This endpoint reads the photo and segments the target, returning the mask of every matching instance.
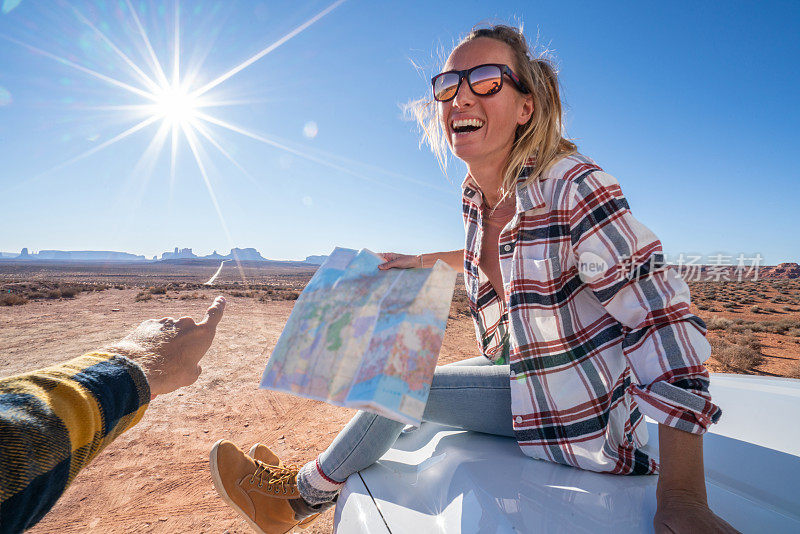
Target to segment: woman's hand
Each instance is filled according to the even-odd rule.
[[[201,369],[199,362],[210,347],[215,335],[216,328],[222,317],[226,301],[222,296],[216,298],[213,304],[209,307],[203,320],[197,323],[190,317],[182,317],[176,320],[170,317],[165,317],[159,320],[151,319],[143,322],[132,332],[120,341],[105,349],[109,352],[125,356],[136,362],[142,367],[151,389],[151,396],[170,392],[195,382],[200,375]]]
[[[382,270],[396,268],[406,269],[411,268],[417,268],[421,267],[420,256],[399,254],[395,253],[378,253],[386,262],[377,267]]]
[[[714,514],[708,507],[703,462],[703,436],[682,431],[663,424],[659,424],[659,446],[661,466],[656,494],[657,500],[657,509],[654,519],[654,529],[656,533],[691,533],[695,532],[726,533],[738,532],[729,524]]]
[[[381,253],[379,254],[386,262],[378,266],[382,270],[396,268],[406,269],[413,268],[433,268],[438,261],[443,261],[458,273],[462,273],[464,265],[464,249],[457,250],[427,253],[416,255],[408,255],[393,253]]]
[[[701,532],[706,533],[739,533],[731,525],[713,513],[704,501],[684,492],[672,490],[662,493],[658,500],[657,510],[653,522],[655,534],[675,534]]]

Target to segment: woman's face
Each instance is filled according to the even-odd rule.
[[[492,95],[480,96],[473,93],[464,78],[455,98],[449,101],[438,103],[439,116],[453,154],[470,165],[494,164],[505,159],[510,152],[517,126],[528,121],[533,111],[532,97],[520,93],[509,78],[505,75],[502,90]],[[489,38],[481,37],[468,42],[456,48],[448,58],[443,71],[465,70],[478,65],[489,63],[505,64],[517,73],[511,48],[503,42]],[[464,119],[476,119],[481,128],[473,131],[456,133],[454,126]]]

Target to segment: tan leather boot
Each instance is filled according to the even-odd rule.
[[[210,463],[212,478],[215,488],[222,498],[235,510],[240,514],[255,531],[261,534],[283,534],[307,527],[318,515],[305,518],[301,527],[301,520],[295,518],[295,513],[288,501],[292,499],[300,498],[296,483],[296,478],[299,467],[270,465],[254,459],[246,454],[234,444],[225,440],[220,440],[213,447],[210,454]]]
[[[270,465],[282,466],[283,465],[278,456],[265,445],[260,443],[256,443],[251,448],[247,454],[254,459]],[[321,514],[314,514],[314,515],[307,517],[298,523],[297,528],[302,529],[307,528],[319,518]]]
[[[264,463],[271,465],[281,466],[282,464],[278,456],[265,445],[260,443],[256,443],[251,448],[248,453],[249,456]]]

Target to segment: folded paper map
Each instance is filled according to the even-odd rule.
[[[441,260],[429,269],[377,269],[384,259],[365,249],[358,251],[337,247],[317,271],[297,300],[285,327],[269,359],[260,384],[261,388],[283,391],[345,407],[368,410],[398,421],[418,426],[422,417],[443,338],[455,284],[456,272]]]

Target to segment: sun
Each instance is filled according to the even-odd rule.
[[[193,124],[199,118],[200,100],[185,88],[178,86],[168,85],[153,93],[153,98],[154,102],[151,109],[153,116],[163,120],[170,126],[174,128],[184,128]]]
[[[132,114],[140,121],[125,130],[41,174],[58,170],[108,148],[154,124],[159,125],[153,138],[134,169],[151,169],[165,145],[171,144],[170,171],[170,186],[174,183],[178,145],[181,138],[188,144],[227,235],[227,228],[218,206],[201,158],[203,142],[207,142],[238,168],[247,174],[240,164],[225,150],[209,128],[209,125],[237,133],[330,167],[339,167],[327,158],[318,158],[228,123],[205,112],[206,108],[252,104],[250,101],[222,100],[213,97],[209,92],[304,31],[340,6],[346,0],[337,0],[265,48],[221,75],[197,88],[193,82],[201,78],[198,65],[190,73],[181,68],[180,0],[174,0],[174,29],[166,41],[172,41],[171,53],[165,49],[161,55],[168,54],[172,58],[171,73],[166,69],[154,47],[131,0],[121,0],[118,6],[130,16],[130,27],[138,31],[140,42],[137,49],[140,62],[136,61],[96,24],[91,21],[74,5],[69,8],[78,20],[92,31],[119,60],[114,66],[121,71],[126,71],[134,81],[126,81],[98,71],[71,59],[47,51],[4,34],[0,34],[0,39],[9,41],[140,98],[142,103],[100,106],[96,109],[117,110]]]

